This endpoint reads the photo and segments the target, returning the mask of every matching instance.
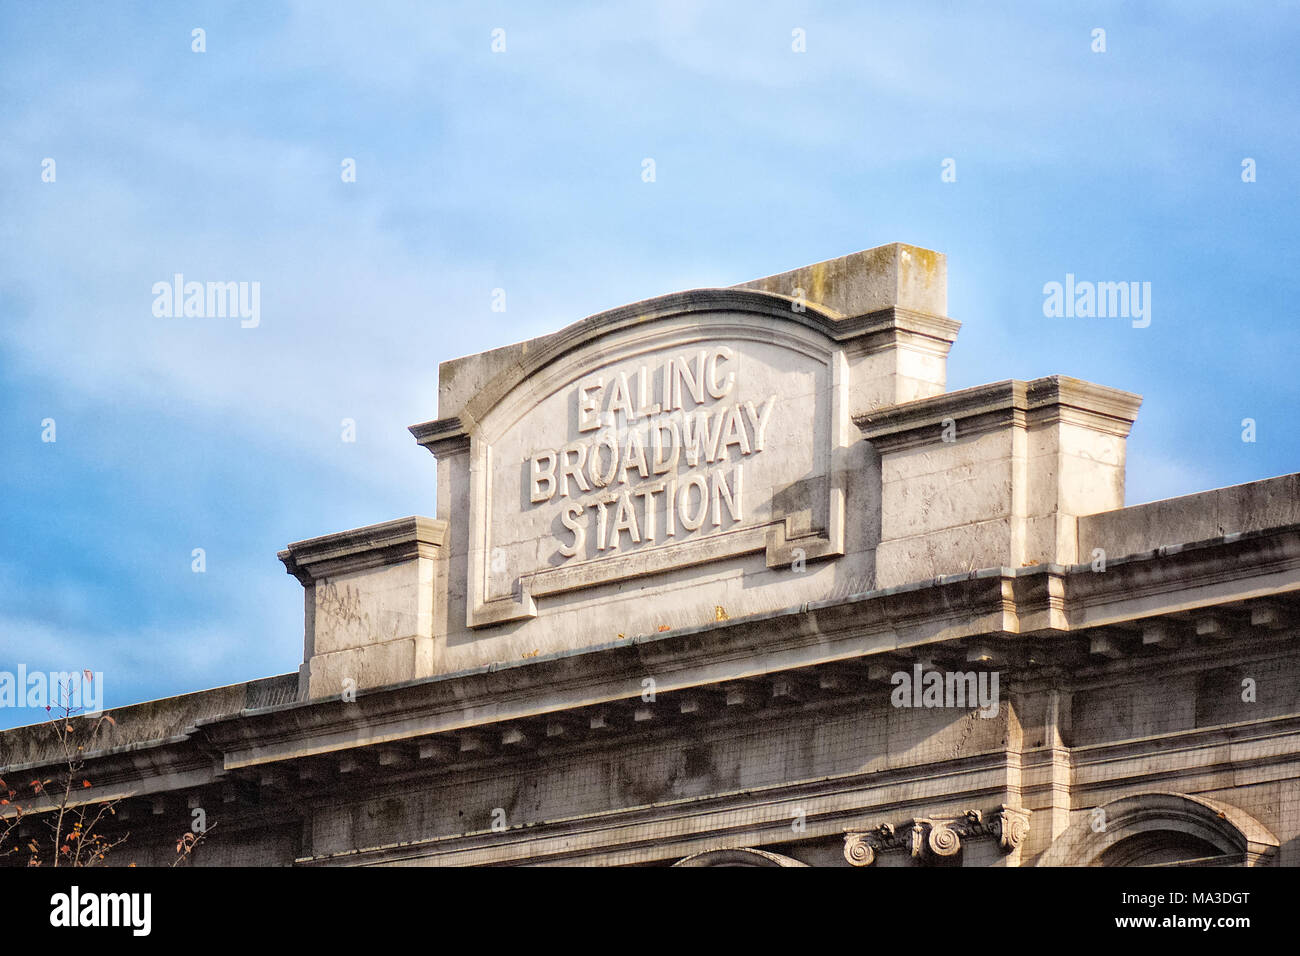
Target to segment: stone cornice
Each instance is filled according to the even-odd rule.
[[[852,343],[852,351],[869,354],[904,343],[917,347],[923,347],[942,355],[947,354],[961,327],[961,323],[948,317],[929,314],[895,306],[864,315],[844,324],[844,328],[857,327]]]
[[[471,727],[489,722],[540,716],[579,707],[640,697],[642,677],[654,674],[659,693],[746,679],[775,671],[926,644],[937,635],[954,642],[966,636],[1014,630],[1014,619],[1007,617],[1007,571],[991,570],[841,599],[617,641],[597,647],[488,666],[357,693],[356,702],[345,705],[334,699],[244,713],[239,719],[206,723],[233,765],[284,759],[300,751],[303,741],[315,752],[325,752]]]
[[[1089,638],[1101,624],[1078,610],[1112,601],[1141,600],[1116,623],[1185,613],[1187,569],[1180,562],[1194,559],[1219,580],[1213,601],[1236,604],[1232,612],[1249,626],[1251,600],[1259,600],[1258,573],[1279,577],[1272,594],[1297,594],[1300,534],[1288,528],[1274,535],[1259,533],[1182,549],[1175,558],[1155,554],[1127,559],[1097,574],[1089,566],[994,569],[861,594],[614,642],[604,646],[507,663],[360,692],[350,705],[335,699],[252,708],[175,725],[172,740],[123,739],[118,756],[101,752],[88,757],[124,765],[112,774],[126,791],[139,792],[130,768],[149,766],[153,781],[167,790],[183,779],[185,787],[224,774],[373,747],[410,746],[444,736],[579,713],[610,704],[627,711],[622,727],[637,729],[629,716],[640,698],[643,677],[654,676],[661,695],[700,690],[727,697],[727,687],[750,683],[771,697],[771,683],[785,673],[816,688],[821,673],[849,667],[857,676],[822,684],[867,693],[867,665],[877,663],[884,674],[901,663],[926,658],[967,668],[990,648],[1007,686],[1060,664],[1073,674],[1089,664]],[[1136,641],[1146,667],[1158,648],[1141,648],[1141,631],[1133,638],[1130,625],[1119,640]],[[1263,629],[1250,640],[1265,646],[1273,633]],[[1122,658],[1094,658],[1110,669],[1122,665]],[[1146,587],[1139,598],[1131,598],[1138,581]],[[874,695],[889,689],[875,679]]]
[[[1151,616],[1211,608],[1227,601],[1297,593],[1300,588],[1300,526],[1289,526],[1153,550],[1144,554],[1113,557],[1106,555],[1105,571],[1095,572],[1088,563],[1064,569],[1070,582],[1067,612],[1070,630],[1101,627]]]
[[[960,434],[967,436],[1007,426],[1045,423],[1058,420],[1075,421],[1124,437],[1129,433],[1142,399],[1138,395],[1064,376],[1051,376],[1030,381],[1009,380],[965,389],[884,408],[854,417],[865,438],[885,453],[935,441],[935,435],[948,419],[956,423]]]
[[[445,541],[448,526],[445,520],[414,516],[296,542],[277,554],[287,571],[307,586],[324,577],[395,563],[418,557],[432,558]]]
[[[274,747],[262,734],[280,724],[280,707],[246,714],[222,747],[249,753],[243,760],[275,759],[274,753],[292,754],[300,739],[311,739],[314,749],[326,751],[451,730],[484,722],[466,714],[492,713],[499,722],[639,696],[643,676],[654,675],[661,692],[745,679],[756,675],[893,653],[965,656],[968,640],[994,635],[1008,664],[1015,660],[1016,647],[1025,656],[1067,654],[1073,668],[1086,661],[1090,625],[1080,613],[1076,588],[1083,588],[1091,604],[1101,600],[1097,587],[1121,601],[1133,589],[1132,573],[1159,580],[1171,614],[1180,611],[1185,569],[1153,560],[1139,568],[1127,563],[1100,575],[1084,564],[1071,569],[1048,565],[1019,569],[993,569],[799,606],[795,608],[625,640],[590,649],[486,667],[361,693],[348,711],[332,701],[291,705],[301,712]],[[1251,593],[1251,560],[1275,561],[1275,549],[1251,549],[1248,542],[1225,545],[1215,559],[1226,582],[1220,600]],[[1291,561],[1300,566],[1300,536],[1290,535]],[[1082,645],[1059,645],[1060,635],[1077,631]],[[1150,614],[1160,614],[1164,605],[1147,597]],[[1290,591],[1300,590],[1290,571]]]

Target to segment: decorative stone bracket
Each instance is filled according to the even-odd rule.
[[[914,818],[898,828],[886,822],[871,830],[849,830],[845,832],[844,857],[853,866],[869,866],[875,861],[877,852],[907,850],[915,860],[933,862],[954,857],[960,852],[962,839],[997,838],[1001,852],[1012,853],[1028,835],[1030,811],[1002,804],[987,820],[980,810],[969,810],[960,817],[932,818]]]

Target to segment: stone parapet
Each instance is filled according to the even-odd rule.
[[[876,555],[877,585],[883,587],[991,566],[1019,567],[1036,564],[1076,564],[1079,560],[1077,517],[1121,508],[1124,500],[1125,441],[1140,404],[1140,396],[1062,376],[1053,376],[1028,382],[1008,381],[949,393],[856,416],[855,421],[881,458],[881,541]]]
[[[435,663],[434,628],[436,562],[446,536],[447,522],[425,517],[410,517],[290,544],[278,557],[305,588],[304,662],[300,674],[300,697],[316,699],[366,687],[380,686],[431,674]]]

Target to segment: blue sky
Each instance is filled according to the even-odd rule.
[[[1300,220],[1300,10],[1296,5],[655,3],[585,5],[364,3],[34,4],[2,1],[0,20],[0,668],[103,670],[108,707],[297,669],[302,645],[302,591],[274,556],[288,542],[435,508],[435,462],[404,429],[435,416],[438,362],[542,334],[603,309],[682,288],[728,285],[891,241],[907,241],[948,255],[950,314],[965,324],[949,359],[949,388],[1062,373],[1142,393],[1146,399],[1129,443],[1129,504],[1300,470],[1296,222]],[[237,319],[154,317],[152,285],[179,272],[191,279],[260,282],[260,326],[244,330]],[[1152,322],[1044,318],[1042,286],[1065,278],[1152,283]],[[44,716],[9,708],[0,727]],[[356,443],[340,441],[341,419],[356,420]],[[355,158],[357,182],[341,182],[340,163]],[[1241,161],[1255,159],[1258,181],[1243,184]],[[1240,440],[1245,417],[1257,420],[1257,442]],[[940,181],[943,159],[956,160],[957,182]],[[492,289],[506,289],[506,312],[490,310]],[[207,572],[190,571],[195,547],[206,550]],[[206,53],[191,51],[193,28],[206,30]],[[44,418],[55,419],[57,442],[41,442]],[[491,52],[493,29],[505,29],[506,52]],[[642,182],[642,159],[655,159],[656,182]],[[806,31],[806,53],[791,51],[793,29]],[[1096,27],[1106,29],[1106,52],[1091,50]],[[56,181],[42,182],[43,159],[55,159]]]

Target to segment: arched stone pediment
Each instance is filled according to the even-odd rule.
[[[466,625],[475,628],[537,617],[540,598],[583,592],[637,578],[762,553],[768,569],[837,556],[844,550],[844,449],[856,439],[851,418],[848,364],[837,314],[785,296],[745,289],[707,289],[661,297],[586,319],[524,350],[495,372],[454,416],[411,429],[424,443],[448,448],[457,434],[466,450],[467,512]]]
[[[720,311],[736,312],[770,320],[775,319],[820,332],[833,341],[863,333],[862,322],[843,322],[845,316],[814,302],[798,301],[786,295],[739,288],[705,288],[663,295],[589,316],[541,339],[518,346],[518,354],[505,356],[504,366],[478,387],[472,397],[435,421],[413,426],[409,429],[421,444],[450,437],[457,432],[471,435],[486,414],[522,383],[571,352],[585,348],[643,326]]]

